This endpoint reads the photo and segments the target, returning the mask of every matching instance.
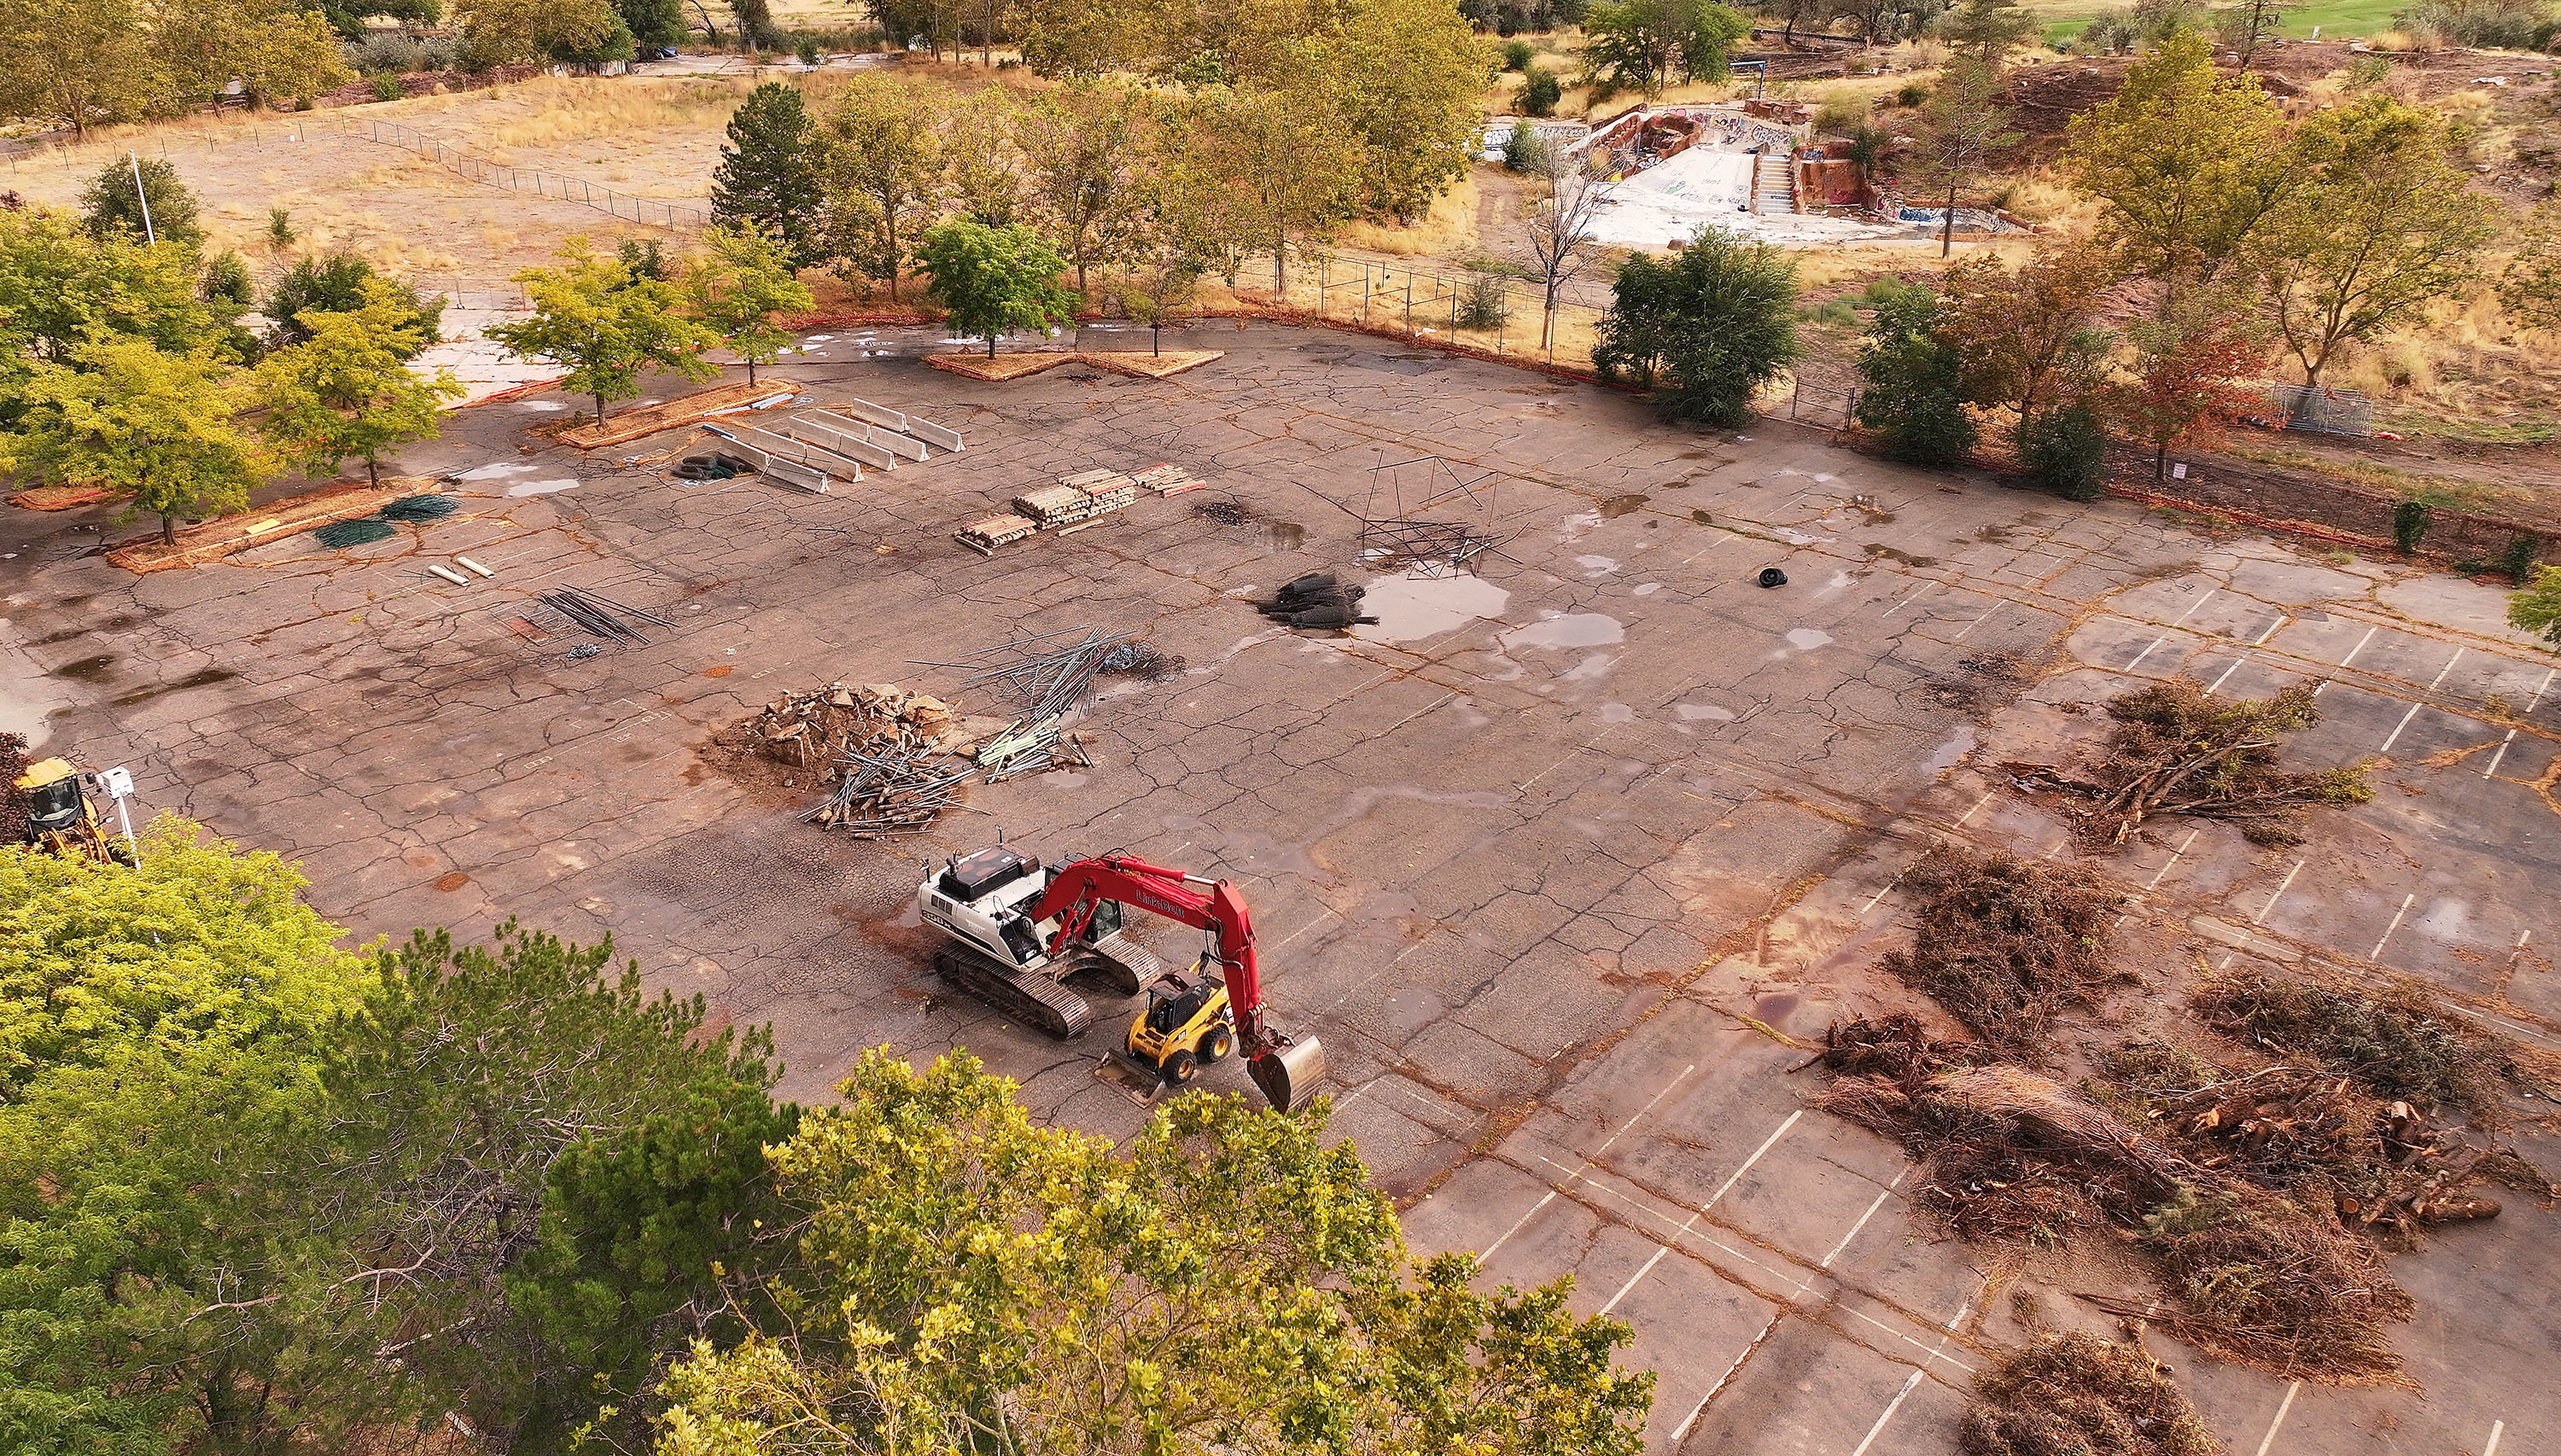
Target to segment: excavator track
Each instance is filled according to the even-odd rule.
[[[1007,1016],[1063,1040],[1083,1032],[1093,1016],[1085,1000],[1045,975],[1017,970],[955,943],[937,948],[933,964],[943,981],[988,1003]]]
[[[1168,964],[1147,948],[1117,931],[1087,947],[1087,956],[1075,969],[1100,974],[1110,986],[1123,996],[1132,995],[1167,972]]]

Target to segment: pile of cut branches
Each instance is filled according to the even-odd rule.
[[[2477,1111],[2489,1107],[2499,1056],[2491,1040],[2443,1012],[2425,986],[2405,978],[2378,995],[2344,987],[2323,986],[2241,967],[2215,977],[2191,1001],[2209,1027],[2285,1059],[2310,1059],[2381,1096],[2407,1100],[2425,1108],[2450,1105]]]
[[[2158,1210],[2146,1220],[2146,1239],[2159,1259],[2162,1284],[2176,1304],[2164,1322],[2179,1337],[2227,1360],[2256,1366],[2284,1378],[2380,1379],[2393,1375],[2401,1365],[2384,1332],[2384,1325],[2409,1319],[2416,1310],[2410,1295],[2387,1274],[2373,1245],[2275,1197],[2222,1194],[2199,1200],[2185,1197]]]
[[[2219,1456],[2222,1448],[2164,1370],[2137,1346],[2110,1344],[2086,1332],[2045,1338],[1976,1374],[1973,1398],[1961,1425],[1960,1448],[1966,1456]]]
[[[1815,1099],[1815,1104],[1900,1142],[1922,1165],[1918,1199],[1954,1234],[1970,1241],[2011,1238],[2053,1244],[2109,1217],[2133,1223],[2147,1210],[2175,1197],[2197,1170],[2061,1083],[2014,1066],[1998,1064],[1928,1071],[1917,1068],[1900,1077],[1843,1075]]]
[[[2107,710],[2116,722],[2086,779],[2043,765],[2005,764],[2024,785],[2059,790],[2076,839],[2086,852],[2102,852],[2122,845],[2154,816],[2181,815],[2233,822],[2253,844],[2282,847],[2302,844],[2304,811],[2314,805],[2349,806],[2372,798],[2365,764],[2310,772],[2288,771],[2277,766],[2284,734],[2310,728],[2319,718],[2311,686],[2301,685],[2264,700],[2218,699],[2192,679],[2180,677],[2112,699]]]
[[[2406,1101],[2385,1101],[2357,1092],[2350,1078],[2320,1068],[2283,1064],[2236,1072],[2184,1054],[2161,1055],[2162,1049],[2131,1046],[2102,1058],[2107,1076],[2132,1097],[2130,1113],[2148,1122],[2203,1169],[2239,1176],[2311,1208],[2332,1206],[2347,1228],[2403,1246],[2414,1245],[2425,1225],[2498,1215],[2500,1204],[2470,1192],[2487,1177],[2547,1197],[2551,1186],[2532,1165],[2508,1149],[2476,1145],[2456,1128],[2433,1124]]]
[[[1927,852],[1904,878],[1920,899],[1913,947],[1883,956],[1883,968],[1933,998],[1999,1051],[2032,1057],[2041,1053],[2054,1017],[2067,1005],[2092,1003],[2103,986],[2116,977],[2105,952],[2105,936],[2120,899],[2094,872],[2001,854],[1977,855],[1944,843]]]

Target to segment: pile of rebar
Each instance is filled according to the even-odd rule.
[[[956,668],[970,673],[962,686],[971,688],[984,687],[1010,702],[1030,724],[1062,717],[1082,706],[1092,693],[1094,681],[1111,652],[1136,640],[1128,635],[1088,626],[1021,638],[968,654],[955,662],[920,662],[916,665]]]
[[[1382,570],[1422,569],[1445,573],[1454,573],[1472,569],[1477,559],[1498,547],[1505,538],[1485,534],[1455,522],[1363,518],[1357,544],[1365,562]]]
[[[877,754],[847,753],[837,760],[841,774],[828,801],[800,815],[799,819],[868,839],[920,832],[956,803],[959,786],[977,772],[973,764],[939,769],[930,762],[931,750],[900,748]]]
[[[645,622],[672,629],[674,623],[658,615],[614,601],[577,586],[565,586],[535,595],[535,601],[557,613],[585,634],[611,641],[645,645],[650,641],[632,623]]]

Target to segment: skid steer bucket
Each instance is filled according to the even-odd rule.
[[[1319,1040],[1310,1037],[1248,1060],[1248,1071],[1275,1109],[1294,1112],[1311,1099],[1325,1075],[1326,1061]]]

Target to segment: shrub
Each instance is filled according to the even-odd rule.
[[[311,335],[296,320],[302,312],[348,312],[362,305],[364,282],[378,275],[365,259],[342,253],[303,259],[273,285],[262,310],[275,324],[267,340],[271,348],[306,342]],[[413,288],[397,284],[416,315],[415,326],[424,341],[438,338],[443,299],[422,300]]]
[[[2552,38],[2554,21],[2548,0],[2425,0],[2394,15],[2395,26],[2412,35],[2431,34],[2453,43],[2469,47],[2519,50],[2538,49]]]
[[[1874,169],[1882,154],[1887,138],[1883,132],[1873,127],[1862,124],[1849,134],[1843,154],[1846,158],[1857,163],[1864,169]]]
[[[1850,92],[1835,92],[1825,96],[1816,110],[1811,124],[1816,135],[1835,135],[1852,136],[1868,128],[1870,104],[1866,95]]]
[[[2428,504],[2417,501],[2405,501],[2395,507],[2393,518],[2393,529],[2397,549],[2405,556],[2418,551],[2432,523],[2433,511]]]
[[[2086,501],[2100,498],[2105,478],[2106,433],[2100,417],[2088,405],[2076,403],[2036,412],[2021,420],[2015,437],[2019,456],[2035,483],[2068,499]]]
[[[1516,123],[1505,142],[1503,150],[1504,165],[1508,170],[1519,173],[1529,173],[1543,170],[1547,160],[1546,147],[1534,128],[1526,122]]]
[[[289,245],[296,240],[297,234],[291,225],[289,209],[281,206],[271,206],[269,212],[267,239],[271,244],[278,247]]]
[[[201,294],[207,301],[233,304],[246,307],[254,303],[254,289],[246,264],[237,251],[227,250],[208,261],[200,285]]]
[[[1858,316],[1854,307],[1847,298],[1834,298],[1817,305],[1807,306],[1799,309],[1799,317],[1809,322],[1842,327],[1854,327],[1858,322]]]
[[[1639,253],[1620,268],[1612,306],[1601,322],[1593,362],[1606,380],[1626,379],[1646,389],[1660,387],[1661,402],[1674,418],[1715,426],[1737,426],[1751,418],[1751,395],[1797,355],[1795,264],[1780,247],[1707,227],[1672,258],[1659,263]]]
[[[1502,48],[1502,62],[1504,71],[1525,73],[1529,69],[1534,53],[1532,46],[1524,40],[1510,40]]]
[[[1541,117],[1553,115],[1562,95],[1563,86],[1560,78],[1552,71],[1534,67],[1526,72],[1521,97],[1521,109],[1524,114]],[[1596,91],[1595,100],[1603,99]]]
[[[370,78],[370,88],[374,99],[378,101],[389,101],[402,99],[407,91],[398,76],[390,73],[379,73]]]
[[[2518,585],[2525,585],[2533,573],[2541,546],[2541,539],[2532,534],[2520,532],[2513,536],[2502,557],[2501,569]]]
[[[1895,93],[1896,104],[1907,108],[1918,107],[1927,101],[1931,92],[1927,83],[1916,81],[1905,83]]]
[[[1457,321],[1460,328],[1481,331],[1491,331],[1503,326],[1508,314],[1505,280],[1500,276],[1488,273],[1476,273],[1463,286],[1458,300]]]
[[[797,43],[795,50],[796,58],[805,66],[813,68],[818,67],[823,59],[821,50],[816,40],[802,37]]]

